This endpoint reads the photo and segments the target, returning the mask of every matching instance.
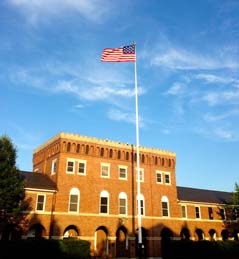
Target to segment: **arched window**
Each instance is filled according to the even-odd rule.
[[[72,188],[69,195],[69,212],[79,212],[79,207],[80,195],[80,191],[76,188]]]
[[[104,148],[101,148],[100,155],[102,158],[104,155]]]
[[[80,144],[77,144],[76,151],[78,153],[80,153]]]
[[[202,230],[202,229],[197,228],[195,231],[195,232],[197,235],[198,240],[203,240],[204,238],[204,234]]]
[[[145,161],[145,157],[143,153],[141,159],[142,159],[142,163],[146,162]]]
[[[121,151],[119,149],[118,154],[118,159],[121,159]]]
[[[119,195],[119,214],[122,215],[127,215],[127,194],[123,192],[122,191]]]
[[[161,199],[162,212],[162,216],[165,217],[169,217],[169,205],[168,198],[165,196],[164,195]]]
[[[155,165],[159,164],[158,163],[158,159],[159,158],[155,157]]]
[[[88,154],[89,152],[89,145],[86,145],[85,152],[85,154]]]
[[[71,144],[72,143],[68,142],[67,147],[67,152],[70,152],[71,150]]]
[[[184,227],[184,229],[183,227],[180,233],[180,236],[182,240],[190,240],[190,233],[188,228]]]
[[[103,190],[100,194],[100,213],[103,213],[108,214],[109,212],[109,194],[108,192],[104,190],[104,192]]]
[[[144,196],[142,194],[138,194],[140,195],[137,195],[137,213],[140,213],[141,215],[145,215],[145,209],[144,204],[145,204],[144,200]],[[140,200],[140,208],[138,208],[138,200]]]
[[[129,160],[129,152],[126,152],[126,160]]]
[[[111,148],[109,152],[109,157],[112,158],[113,156],[113,150]]]
[[[210,240],[213,240],[211,241],[216,240],[216,231],[214,229],[210,229],[208,233],[209,233],[210,237]]]

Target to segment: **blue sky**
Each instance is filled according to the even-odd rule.
[[[32,155],[35,148],[62,131],[135,144],[135,106],[134,83],[134,62],[114,63],[100,61],[102,50],[107,47],[112,48],[137,43],[137,68],[139,111],[139,141],[142,146],[158,148],[175,152],[177,157],[176,172],[177,185],[197,188],[228,191],[234,191],[235,183],[239,181],[239,17],[239,1],[227,0],[204,0],[200,1],[180,0],[152,0],[148,1],[136,0],[109,1],[105,0],[1,0],[0,5],[0,96],[1,109],[0,135],[7,134],[17,147],[17,166],[22,170],[32,170]]]

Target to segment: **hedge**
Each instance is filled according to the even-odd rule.
[[[45,239],[37,240],[30,239],[28,240],[14,240],[6,241],[0,240],[0,259],[6,259],[19,258],[30,259],[34,258],[38,258],[45,259],[43,258],[70,259],[86,259],[90,258],[90,242],[83,240],[70,239],[58,240],[49,240]]]

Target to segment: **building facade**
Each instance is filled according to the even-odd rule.
[[[73,237],[88,240],[91,244],[92,255],[104,257],[123,257],[136,258],[138,251],[138,212],[142,221],[142,240],[144,256],[148,258],[162,258],[163,250],[162,244],[164,239],[186,239],[199,240],[204,239],[211,240],[226,239],[229,235],[224,223],[225,218],[224,203],[233,197],[231,193],[180,187],[176,185],[176,153],[154,148],[140,147],[140,193],[137,192],[137,185],[136,146],[129,144],[61,132],[33,151],[33,173],[24,173],[27,180],[26,191],[26,198],[29,202],[29,209],[25,213],[25,220],[22,226],[23,230],[22,237],[27,238],[41,237],[59,239]]]

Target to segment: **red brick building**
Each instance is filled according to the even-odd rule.
[[[60,133],[36,149],[33,155],[33,173],[23,172],[27,179],[26,198],[29,202],[31,210],[26,211],[25,223],[23,227],[23,238],[39,237],[62,239],[68,237],[74,237],[90,241],[92,254],[110,257],[126,257],[133,258],[137,256],[138,228],[137,199],[140,199],[140,210],[142,222],[142,238],[144,249],[144,254],[149,258],[158,258],[162,257],[161,243],[164,238],[178,239],[182,238],[196,240],[201,239],[214,240],[228,238],[228,232],[225,228],[224,222],[225,218],[223,205],[232,198],[232,193],[181,187],[177,186],[175,173],[176,163],[176,153],[154,148],[140,147],[140,194],[137,193],[136,149],[134,145],[89,137],[76,134]]]

